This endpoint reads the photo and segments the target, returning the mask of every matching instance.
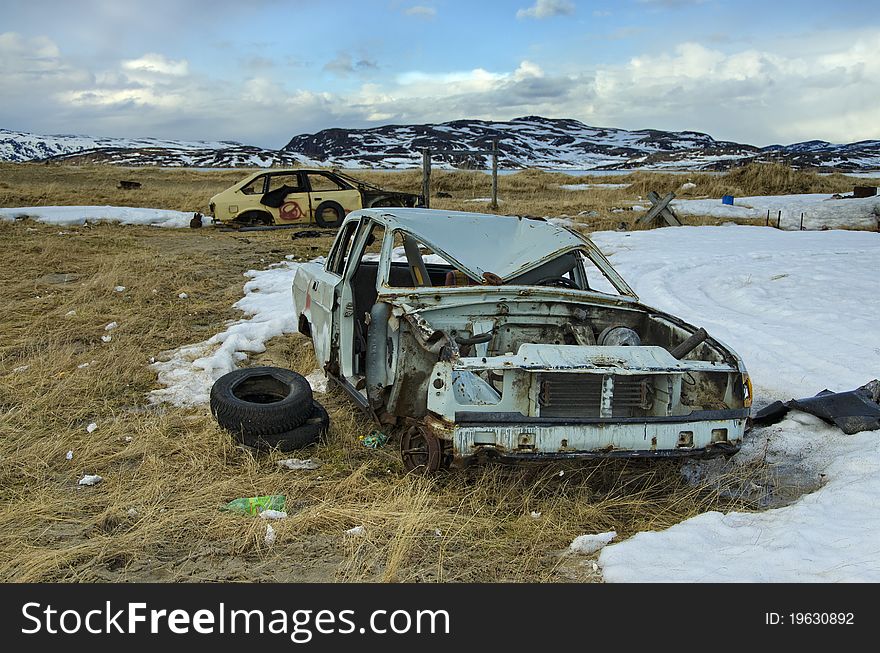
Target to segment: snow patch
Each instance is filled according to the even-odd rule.
[[[277,466],[291,470],[313,470],[319,468],[321,464],[319,461],[311,459],[302,459],[293,458],[289,459],[281,460],[277,462]]]
[[[0,220],[10,221],[27,218],[45,223],[65,226],[104,222],[117,223],[125,225],[142,225],[175,228],[188,228],[194,214],[170,210],[145,208],[103,206],[43,206],[38,207],[0,208]]]
[[[769,212],[769,223],[774,226],[778,223],[782,230],[800,230],[802,213],[804,230],[818,230],[824,228],[851,228],[876,230],[880,216],[880,197],[833,199],[831,194],[801,194],[800,195],[754,196],[734,198],[734,205],[722,204],[721,199],[672,200],[671,205],[675,212],[681,215],[706,216],[720,218],[733,218],[767,221]]]
[[[559,186],[561,189],[570,191],[593,190],[610,190],[628,188],[630,184],[597,183],[596,183],[586,183],[582,184],[564,184]]]
[[[754,384],[756,409],[773,401],[809,396],[825,388],[838,392],[853,389],[876,377],[880,362],[876,325],[880,323],[880,302],[870,300],[876,296],[876,262],[880,253],[880,235],[861,231],[788,232],[762,227],[739,226],[731,227],[683,227],[626,233],[602,232],[591,236],[645,302],[707,329],[712,336],[730,345],[745,361]],[[749,582],[817,582],[880,581],[880,549],[876,545],[880,524],[880,439],[875,431],[848,436],[814,417],[794,411],[779,424],[751,431],[733,462],[745,462],[765,452],[771,467],[796,466],[801,474],[825,484],[789,505],[758,513],[705,513],[660,532],[644,532],[602,550],[599,560],[606,581]]]
[[[252,270],[244,273],[250,280],[244,286],[245,296],[233,305],[250,317],[230,323],[225,330],[204,341],[184,346],[172,351],[163,353],[160,360],[150,365],[158,374],[159,383],[166,387],[150,392],[150,401],[155,404],[165,402],[184,407],[208,403],[211,386],[221,376],[236,369],[238,363],[246,360],[248,353],[259,353],[265,351],[265,343],[272,338],[287,333],[298,332],[292,296],[293,277],[300,263],[285,261],[263,270]]]
[[[587,555],[591,554],[601,549],[614,539],[617,535],[616,531],[612,531],[596,534],[587,534],[576,537],[569,546],[569,551],[574,554]]]

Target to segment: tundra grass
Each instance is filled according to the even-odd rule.
[[[256,453],[240,447],[214,423],[206,407],[187,409],[150,405],[146,394],[158,386],[149,360],[164,350],[206,339],[239,315],[231,306],[241,296],[245,270],[264,267],[292,253],[303,258],[326,252],[330,238],[292,240],[286,232],[229,233],[107,225],[67,228],[23,221],[0,223],[0,303],[0,472],[0,581],[332,581],[443,582],[602,581],[591,557],[567,556],[567,545],[579,534],[617,530],[621,539],[643,530],[664,528],[709,509],[753,509],[746,499],[728,499],[720,485],[691,487],[682,480],[679,462],[613,462],[515,467],[484,465],[427,478],[405,474],[393,440],[378,451],[362,447],[357,438],[375,427],[337,391],[320,396],[333,421],[326,441],[292,455],[320,459],[322,467],[310,472],[279,469],[277,461],[292,454]],[[278,535],[273,546],[265,545],[266,521],[218,510],[232,498],[265,494],[285,494],[289,519],[272,523]],[[273,339],[264,353],[249,358],[248,365],[278,365],[306,373],[316,366],[308,339],[293,334]],[[735,483],[767,474],[758,464],[738,471]],[[100,474],[104,482],[90,487],[77,485],[83,474]],[[346,535],[345,530],[363,525],[363,536]],[[95,203],[89,197],[77,196],[71,202]]]
[[[493,210],[487,201],[491,193],[491,176],[479,171],[433,171],[431,207],[446,209],[547,217],[568,216],[588,232],[619,228],[639,228],[633,206],[649,206],[648,193],[653,190],[663,195],[673,190],[679,198],[721,197],[724,193],[738,196],[818,192],[851,192],[854,184],[879,183],[840,174],[820,175],[812,171],[795,170],[779,164],[751,164],[720,175],[701,173],[675,174],[648,172],[636,172],[621,176],[573,176],[561,173],[527,170],[499,176],[499,207]],[[207,213],[209,198],[247,175],[247,170],[207,170],[146,167],[84,166],[33,163],[29,164],[0,164],[0,207],[51,205],[105,205],[138,206]],[[353,176],[389,189],[421,193],[421,173],[417,170],[400,171],[356,171]],[[597,188],[576,191],[564,190],[560,186],[571,184],[626,184],[621,188]],[[730,220],[686,215],[682,219],[685,224],[719,224]],[[129,190],[116,188],[121,179],[142,183],[140,188]],[[694,188],[681,189],[685,182],[693,182]]]

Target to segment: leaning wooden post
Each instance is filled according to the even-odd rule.
[[[498,201],[497,197],[498,185],[498,142],[496,138],[492,142],[492,176],[491,209],[498,209]]]
[[[431,164],[431,155],[430,148],[422,148],[422,170],[423,174],[422,187],[422,192],[424,199],[424,204],[425,208],[430,208],[430,186]]]

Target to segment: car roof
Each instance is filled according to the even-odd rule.
[[[384,224],[391,230],[403,230],[479,279],[486,272],[491,272],[506,280],[517,276],[566,251],[591,245],[584,237],[563,226],[550,223],[540,218],[418,208],[390,208],[364,209],[350,213],[349,218],[368,216]]]
[[[299,172],[304,173],[329,174],[336,176],[340,174],[335,170],[316,169],[306,168],[263,168],[251,172],[245,179],[251,179],[261,175],[274,174],[286,174]]]

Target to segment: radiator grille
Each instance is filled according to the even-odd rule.
[[[547,373],[540,375],[538,400],[541,417],[637,417],[651,414],[653,402],[653,379],[648,376],[583,374],[572,373]],[[607,394],[609,399],[603,412],[603,393]]]

